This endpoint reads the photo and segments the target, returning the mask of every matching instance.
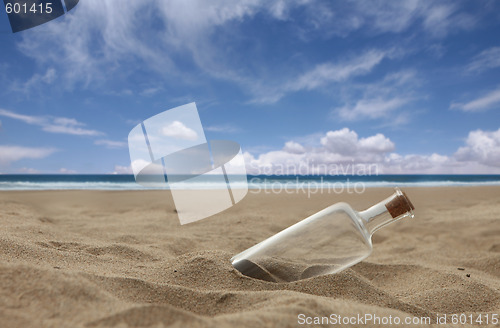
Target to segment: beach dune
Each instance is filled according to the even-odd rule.
[[[480,327],[499,326],[491,321],[495,314],[500,317],[500,186],[485,187],[404,188],[416,208],[414,219],[408,218],[383,228],[374,235],[374,253],[364,261],[338,274],[316,277],[291,283],[275,283],[245,277],[231,266],[230,257],[335,202],[346,201],[358,210],[363,210],[392,194],[392,188],[371,188],[360,194],[317,193],[309,196],[299,191],[293,194],[249,193],[244,200],[224,212],[192,224],[180,226],[170,192],[164,191],[0,191],[0,327],[158,327],[167,326],[192,327],[203,326],[226,327],[297,327],[306,321],[326,317],[330,320],[368,314],[381,318],[400,318],[402,327],[415,326],[403,323],[406,317],[425,326],[446,314],[447,323],[451,323],[452,314],[463,314],[475,320],[480,315],[491,320]],[[388,326],[367,321],[367,326]],[[324,326],[332,326],[330,322],[323,322]],[[355,327],[362,324],[342,324]]]

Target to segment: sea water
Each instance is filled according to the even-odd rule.
[[[378,187],[423,187],[446,186],[477,186],[500,185],[500,175],[369,175],[365,176],[351,175],[333,175],[329,176],[313,175],[247,175],[249,193],[264,192],[272,193],[297,191],[304,190],[320,192],[334,192],[339,193],[343,191],[359,192],[365,188]],[[53,175],[40,175],[34,174],[18,175],[0,174],[0,190],[68,190],[72,189],[81,190],[135,190],[152,189],[143,187],[134,182],[134,175],[71,175],[67,174]],[[197,180],[196,184],[190,183],[189,180],[184,181],[185,188],[202,189],[217,189],[226,188],[226,184],[221,184],[216,177],[207,176],[204,180]],[[163,186],[154,189],[168,189],[168,183]]]

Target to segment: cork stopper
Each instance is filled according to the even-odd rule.
[[[415,209],[413,205],[404,192],[398,190],[397,195],[396,197],[395,197],[385,205],[387,209],[393,218],[396,218],[408,212],[410,212]]]

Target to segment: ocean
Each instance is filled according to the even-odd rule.
[[[335,190],[342,188],[401,187],[423,187],[446,186],[477,186],[500,185],[500,175],[369,175],[365,176],[353,175],[342,175],[330,176],[310,175],[306,176],[302,175],[261,175],[255,176],[249,175],[247,179],[249,189],[257,189],[274,191],[286,189],[318,189],[331,188]],[[136,183],[133,175],[33,175],[0,175],[0,190],[117,190],[135,190],[154,189],[144,187]],[[201,189],[213,189],[226,188],[225,180],[221,182],[220,177],[214,176],[208,176],[203,181],[196,184],[184,182],[186,188]],[[168,189],[168,185],[163,186],[155,189]]]

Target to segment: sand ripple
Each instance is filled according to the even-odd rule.
[[[333,313],[344,316],[371,313],[381,316],[428,316],[434,319],[437,313],[500,313],[500,247],[497,234],[486,233],[496,229],[499,221],[491,213],[499,213],[493,198],[490,206],[485,199],[499,195],[498,188],[474,192],[477,202],[483,205],[457,209],[453,189],[444,194],[438,187],[430,190],[408,190],[416,206],[426,204],[415,219],[381,230],[375,242],[375,253],[365,261],[339,274],[315,277],[291,283],[277,283],[245,277],[232,267],[229,260],[235,253],[275,232],[277,226],[287,226],[296,218],[304,216],[311,207],[321,207],[328,199],[302,200],[293,195],[271,199],[260,195],[249,196],[248,205],[241,204],[217,217],[182,227],[178,225],[175,213],[160,206],[162,193],[132,192],[128,193],[98,192],[32,193],[0,194],[0,216],[3,230],[0,235],[0,321],[4,327],[228,327],[237,326],[260,327],[296,327],[299,313],[311,316],[328,316]],[[269,207],[269,220],[263,220],[259,209]],[[359,208],[377,198],[375,190]],[[56,196],[57,200],[50,207],[47,200]],[[109,197],[109,202],[99,202],[104,197]]]

